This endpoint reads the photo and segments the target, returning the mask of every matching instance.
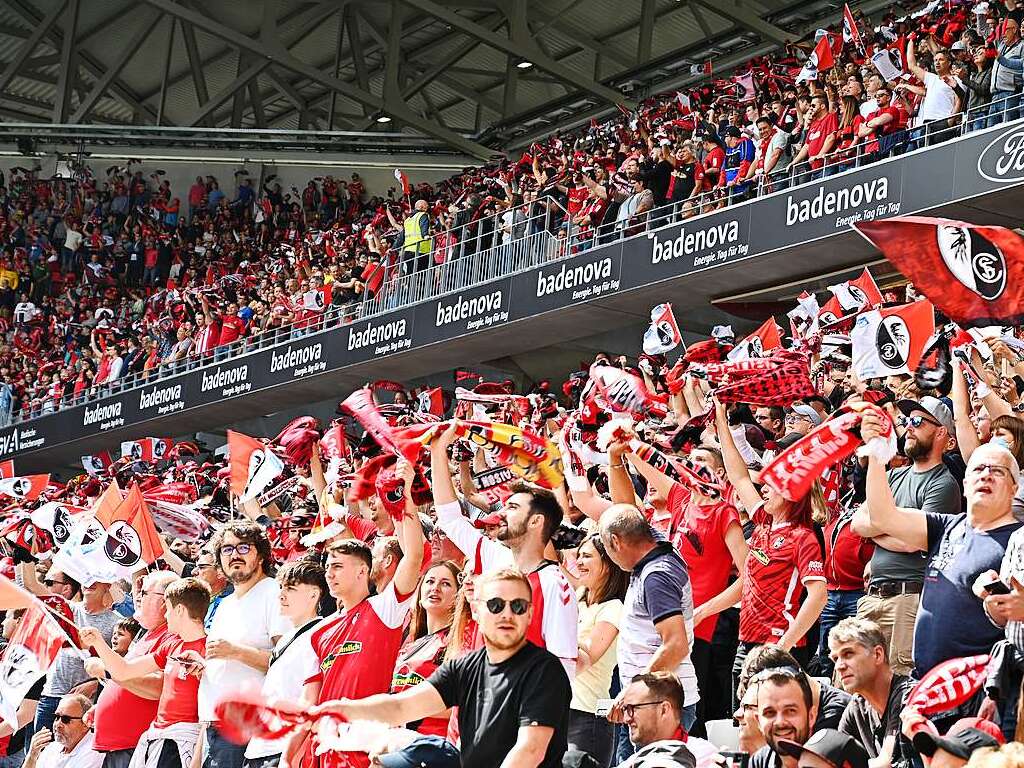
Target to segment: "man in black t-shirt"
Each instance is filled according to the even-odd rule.
[[[516,569],[503,569],[486,574],[475,583],[475,599],[484,648],[444,663],[427,681],[396,695],[381,694],[356,701],[344,700],[323,703],[314,709],[314,714],[337,713],[349,720],[373,720],[397,726],[439,714],[457,705],[463,768],[498,768],[502,765],[513,765],[519,768],[560,768],[567,745],[568,717],[571,687],[559,658],[525,640],[532,613],[530,582]]]

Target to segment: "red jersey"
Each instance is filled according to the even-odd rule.
[[[809,126],[806,138],[806,144],[811,167],[815,169],[821,168],[824,161],[818,158],[828,137],[836,133],[838,129],[838,118],[834,112],[827,112],[824,116],[812,122]]]
[[[686,563],[689,574],[694,608],[698,607],[717,595],[726,588],[733,563],[725,538],[729,526],[740,525],[738,510],[730,504],[722,501],[707,505],[699,505],[693,501],[691,490],[675,482],[669,494],[667,507],[672,513],[669,538]],[[717,616],[712,616],[694,627],[694,637],[710,642],[717,622]]]
[[[153,722],[157,714],[158,701],[141,697],[114,682],[110,682],[103,688],[95,707],[95,750],[105,752],[133,748],[137,745],[140,737]],[[151,630],[130,646],[125,658],[129,660],[148,655],[167,639],[167,626],[165,624],[156,630]]]
[[[402,640],[404,625],[412,605],[412,595],[401,597],[396,593],[393,584],[389,583],[380,594],[370,596],[349,611],[343,611],[313,631],[310,641],[320,663],[319,671],[305,683],[319,682],[321,687],[317,703],[343,698],[358,699],[389,691]],[[322,757],[320,765],[324,767],[346,765],[346,760],[353,765],[369,766],[366,753],[345,753],[327,752]]]
[[[725,153],[722,147],[716,145],[713,149],[708,152],[704,159],[703,163],[705,172],[715,170],[720,174],[724,165],[725,157]]]
[[[785,633],[797,614],[804,592],[803,586],[810,581],[824,581],[821,547],[812,529],[788,523],[773,523],[763,507],[759,507],[752,516],[756,528],[750,539],[741,603],[739,638],[742,642],[765,643],[778,641]],[[802,637],[796,645],[801,645],[806,641]]]
[[[581,185],[568,190],[567,197],[567,211],[570,216],[574,216],[580,211],[589,195],[589,190],[585,185]]]
[[[401,649],[389,692],[396,693],[411,688],[428,679],[443,661],[447,645],[450,626],[437,632],[409,642]],[[446,736],[450,717],[426,717],[414,729],[426,735]]]
[[[864,575],[866,566],[870,560],[874,550],[874,543],[869,539],[865,539],[853,532],[851,524],[852,516],[835,516],[825,529],[825,547],[826,551],[825,570],[826,583],[829,590],[863,590],[865,585]]]
[[[236,340],[244,334],[246,327],[245,321],[236,315],[226,315],[221,318],[221,325],[218,343],[218,346],[230,343]]]
[[[176,723],[198,723],[198,695],[200,678],[187,672],[185,666],[177,659],[183,651],[192,650],[205,657],[206,640],[205,636],[197,640],[185,642],[175,635],[168,634],[164,641],[154,652],[153,657],[157,666],[163,670],[163,682],[156,717],[152,724],[157,728],[165,728]]]
[[[199,354],[205,354],[212,351],[218,345],[220,337],[220,326],[219,322],[215,321],[204,326],[197,334],[195,345],[195,351]]]

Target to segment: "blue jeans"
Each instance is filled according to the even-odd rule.
[[[1006,121],[1016,120],[1019,115],[1019,109],[1021,94],[1017,92],[993,91],[991,95],[992,102],[989,109],[987,125],[992,127]]]
[[[842,620],[857,614],[857,602],[865,593],[861,590],[829,590],[827,594],[827,601],[819,620],[819,643],[817,651],[817,668],[814,672],[821,676],[831,676],[834,666],[829,656],[830,651],[828,641],[829,634],[832,628]]]
[[[206,730],[206,751],[203,763],[203,768],[241,768],[244,760],[244,753],[247,745],[237,745],[223,737],[211,723]]]
[[[55,718],[55,713],[61,697],[57,696],[42,695],[38,702],[35,717],[33,732],[41,731],[44,728],[51,729]]]

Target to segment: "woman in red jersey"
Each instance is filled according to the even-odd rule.
[[[444,660],[453,619],[459,584],[460,570],[456,564],[450,561],[441,561],[432,564],[420,580],[417,602],[410,625],[407,641],[399,653],[390,692],[397,693],[426,680]],[[448,729],[449,717],[447,711],[408,726],[426,735],[445,736]]]
[[[749,540],[748,555],[740,577],[743,582],[740,610],[739,644],[733,669],[733,696],[735,705],[735,683],[747,654],[756,645],[772,643],[788,651],[795,649],[798,659],[806,644],[805,635],[819,618],[827,599],[822,550],[812,525],[814,507],[823,508],[823,499],[817,482],[807,496],[792,502],[768,487],[758,490],[733,440],[725,407],[716,400],[715,421],[728,477],[755,528]],[[806,663],[808,655],[804,651],[802,660]]]

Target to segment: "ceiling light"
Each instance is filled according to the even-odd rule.
[[[524,70],[531,68],[533,66],[532,62],[526,60],[522,60],[516,64],[517,68]]]
[[[391,122],[391,118],[386,115],[381,115],[376,118],[376,123],[387,123]]]

